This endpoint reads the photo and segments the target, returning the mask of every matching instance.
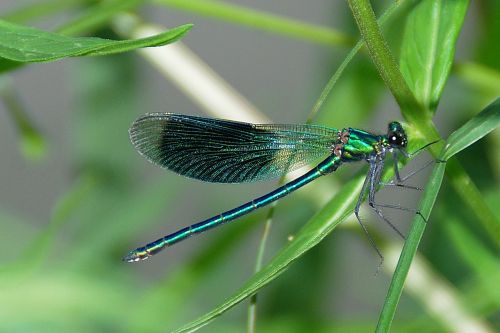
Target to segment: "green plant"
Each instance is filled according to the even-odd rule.
[[[469,1],[401,1],[392,3],[378,21],[368,0],[348,0],[362,40],[355,45],[350,34],[218,1],[206,0],[106,1],[100,2],[51,0],[6,14],[0,24],[0,68],[5,76],[23,66],[75,56],[105,55],[167,44],[182,38],[192,25],[185,25],[163,32],[139,19],[136,12],[139,7],[173,8],[333,48],[353,47],[322,93],[308,119],[338,127],[353,126],[382,116],[367,113],[377,105],[386,86],[399,106],[411,139],[409,152],[435,139],[442,140],[430,149],[437,160],[419,204],[421,214],[414,217],[397,266],[391,259],[383,267],[389,270],[396,266],[378,321],[377,332],[399,331],[453,331],[462,324],[487,332],[499,327],[497,312],[500,302],[495,286],[500,270],[495,254],[500,246],[500,222],[494,208],[500,199],[499,178],[498,130],[466,151],[462,151],[498,127],[500,120],[500,79],[498,59],[500,49],[493,43],[498,37],[498,24],[493,13],[499,7],[495,1],[484,1],[481,15],[485,28],[474,59],[455,64],[455,48],[469,5]],[[158,272],[161,277],[145,289],[140,275],[134,276],[130,267],[117,260],[137,239],[137,233],[165,215],[165,204],[175,210],[174,200],[185,184],[173,178],[144,184],[137,177],[137,165],[131,164],[125,135],[117,136],[109,129],[126,127],[138,112],[141,96],[133,58],[123,57],[98,59],[81,65],[77,75],[84,94],[76,99],[84,112],[77,112],[74,162],[78,167],[72,184],[54,205],[52,217],[46,227],[34,231],[32,223],[0,206],[2,226],[14,235],[27,235],[28,242],[18,256],[1,265],[2,299],[0,306],[2,331],[105,331],[156,332],[181,326],[175,332],[187,332],[201,327],[266,286],[295,263],[307,262],[314,272],[321,272],[313,260],[330,265],[330,260],[320,259],[315,246],[352,213],[365,173],[363,169],[349,180],[343,180],[341,189],[314,213],[290,242],[285,244],[263,265],[265,236],[262,241],[256,272],[229,297],[211,311],[190,323],[187,318],[200,310],[190,299],[205,285],[214,287],[232,277],[217,272],[231,250],[255,224],[248,221],[218,234],[213,242],[195,253],[174,271]],[[293,310],[293,302],[263,302],[278,318],[267,316],[258,324],[265,331],[370,331],[375,329],[375,318],[350,320],[341,317],[327,322],[312,310]],[[44,136],[25,111],[14,83],[6,79],[2,89],[2,97],[18,129],[25,154],[35,159],[46,157]],[[451,301],[445,309],[435,307],[430,298],[420,297],[426,286],[413,282],[411,272],[407,287],[408,293],[422,311],[408,320],[395,319],[396,311],[411,264],[416,269],[412,276],[423,276]],[[20,25],[48,14],[55,14],[83,5],[76,17],[52,33]],[[312,191],[307,192],[303,211],[285,201],[288,219],[302,223],[314,204]],[[314,276],[314,285],[306,288],[300,277],[288,285],[304,287],[312,301],[322,301],[321,294],[329,285],[319,276]],[[433,119],[436,112],[446,113],[454,133],[446,137],[440,136]],[[454,87],[458,101],[440,102],[450,75],[462,84]],[[262,119],[262,115],[234,94],[235,103],[247,118]],[[426,245],[418,258],[417,251],[427,225],[437,225],[431,234],[438,240]],[[391,253],[394,243],[385,234],[375,232],[384,253]],[[190,96],[206,109],[221,112],[221,106],[211,106],[198,92],[189,91]],[[128,41],[67,36],[94,32],[117,39],[117,35],[126,36]],[[219,321],[214,331],[237,330],[237,323]],[[262,305],[254,299],[249,316],[249,332],[256,329],[255,304]],[[189,90],[167,67],[168,75],[184,89]],[[158,31],[154,38],[141,35],[146,28]],[[5,240],[6,249],[17,248],[16,242]],[[261,216],[252,215],[244,220],[264,220]],[[442,187],[445,173],[451,186]],[[456,250],[441,245],[447,239]],[[295,297],[275,292],[276,297]],[[448,256],[456,256],[457,260],[444,260]],[[364,55],[353,60],[361,49]],[[46,306],[36,306],[41,299]],[[429,263],[420,264],[424,256]],[[340,108],[349,109],[345,116]]]

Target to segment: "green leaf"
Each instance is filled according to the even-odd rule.
[[[430,110],[435,110],[439,100],[452,65],[455,51],[455,45],[465,17],[469,1],[465,0],[448,1],[444,0],[423,0],[418,3],[409,15],[405,29],[401,52],[400,68],[410,88],[418,101]]]
[[[179,9],[196,13],[221,20],[262,30],[294,38],[306,40],[317,43],[337,46],[342,45],[347,46],[351,46],[354,42],[353,38],[343,33],[331,28],[307,23],[297,20],[278,15],[268,13],[249,8],[220,1],[210,0],[155,0],[156,3]]]
[[[500,263],[494,253],[492,253],[485,243],[481,241],[478,237],[466,229],[460,221],[452,217],[445,222],[444,227],[450,240],[450,244],[455,248],[458,255],[467,266],[474,272],[477,277],[488,281],[488,277],[490,277],[494,274],[500,274]],[[498,294],[500,294],[500,290],[498,290]]]
[[[439,138],[439,134],[434,124],[429,118],[429,114],[427,108],[417,101],[401,73],[388,46],[381,33],[377,23],[369,0],[349,0],[350,6],[371,57],[385,83],[391,91],[399,105],[404,118],[415,128],[415,137],[422,137],[432,140]],[[481,222],[486,227],[496,244],[500,244],[500,229],[495,226],[496,221],[494,215],[488,207],[474,183],[466,172],[456,160],[450,160],[447,164],[447,174],[456,190],[463,200],[474,212]],[[438,156],[441,149],[441,143],[428,147],[434,156]]]
[[[446,163],[436,163],[425,190],[418,210],[421,215],[416,214],[409,233],[406,240],[396,268],[392,278],[391,282],[379,319],[376,330],[377,333],[382,333],[389,332],[391,327],[400,297],[402,293],[404,284],[412,262],[425,229],[426,225],[440,189],[445,171]]]
[[[359,51],[363,45],[363,40],[359,40],[356,44],[347,55],[342,62],[335,72],[331,77],[323,89],[320,95],[316,101],[307,119],[307,123],[311,123],[315,118],[320,109],[328,99],[330,100],[334,100],[332,96],[329,95],[332,93],[334,87],[344,72],[346,68],[351,62],[355,56]],[[377,22],[382,26],[394,15],[401,6],[401,4],[395,1],[380,17]],[[327,109],[336,110],[334,109],[342,110],[346,108],[342,106],[329,105]],[[336,90],[340,89],[337,86]],[[349,105],[347,102],[345,105]]]
[[[423,234],[429,217],[440,189],[446,165],[446,163],[436,163],[427,185],[421,202],[418,210],[422,215],[416,215],[413,222],[395,271],[391,283],[379,320],[376,332],[389,332],[403,288],[405,280]],[[497,100],[455,132],[450,136],[440,159],[446,160],[458,152],[485,135],[490,131],[497,126],[500,121],[500,99]]]
[[[451,157],[483,137],[500,125],[500,98],[498,98],[478,114],[472,118],[465,124],[449,136],[445,150],[442,156],[442,159],[447,160]]]
[[[0,100],[5,106],[6,111],[8,112],[17,128],[19,139],[19,145],[24,156],[31,161],[35,161],[39,160],[45,156],[47,148],[45,139],[41,132],[37,128],[34,122],[29,115],[20,97],[14,89],[11,81],[5,76],[0,77]]]
[[[377,21],[369,0],[349,0],[348,2],[370,56],[382,79],[391,92],[398,104],[405,119],[414,125],[419,129],[419,136],[430,138],[432,140],[438,137],[437,130],[429,125],[427,110],[418,102],[407,84],[387,43],[383,36],[379,25]]]
[[[299,231],[291,242],[275,255],[273,259],[261,270],[250,278],[236,293],[215,309],[175,331],[176,333],[185,332],[191,332],[202,327],[212,320],[240,302],[246,298],[254,294],[260,289],[282,274],[293,262],[318,243],[325,237],[339,224],[348,216],[352,213],[364,179],[364,174],[352,180],[342,188],[340,192]]]
[[[183,25],[165,32],[161,34],[142,39],[117,41],[92,37],[69,37],[64,35],[43,31],[38,29],[10,23],[0,20],[0,57],[6,59],[19,62],[39,62],[56,60],[61,58],[88,55],[103,55],[124,52],[143,47],[161,46],[174,42],[182,37],[191,29],[192,25],[190,24]]]

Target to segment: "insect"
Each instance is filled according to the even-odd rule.
[[[411,155],[405,151],[408,142],[406,134],[400,122],[389,122],[386,135],[378,135],[354,128],[335,129],[316,125],[266,124],[256,124],[169,113],[152,113],[143,116],[134,121],[129,131],[131,140],[138,152],[151,162],[181,175],[208,182],[225,183],[240,183],[271,179],[313,162],[321,157],[328,156],[307,173],[265,195],[252,200],[240,206],[174,232],[144,246],[129,252],[122,260],[129,262],[134,262],[148,258],[164,249],[189,237],[227,223],[279,199],[320,177],[335,171],[341,164],[360,161],[368,161],[369,169],[355,208],[355,215],[382,260],[382,255],[373,242],[359,216],[359,211],[364,195],[368,190],[368,201],[371,208],[395,230],[402,236],[400,232],[384,217],[380,208],[385,207],[409,210],[396,205],[382,205],[375,202],[376,188],[380,182],[387,152],[393,156],[396,181],[390,185],[412,187],[404,184],[399,172],[397,163],[399,154],[407,158]]]

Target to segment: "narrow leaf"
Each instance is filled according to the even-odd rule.
[[[384,333],[389,332],[396,311],[406,278],[424,232],[426,225],[440,189],[442,182],[446,165],[445,163],[436,163],[427,185],[420,204],[419,209],[420,214],[416,214],[413,221],[411,229],[406,240],[396,268],[392,278],[390,286],[377,324],[376,333]]]
[[[448,159],[459,152],[483,137],[500,125],[500,98],[498,98],[478,114],[472,118],[465,124],[455,131],[449,136],[443,157],[444,161]]]
[[[496,255],[488,248],[487,244],[483,242],[475,235],[465,228],[463,224],[458,220],[452,217],[445,222],[444,227],[450,240],[450,244],[452,244],[461,260],[475,273],[476,277],[482,279],[486,282],[491,278],[492,274],[498,274],[500,277],[500,263]],[[498,295],[500,295],[500,290],[498,290]]]
[[[417,100],[405,80],[401,72],[393,54],[383,36],[379,25],[376,20],[375,14],[369,0],[349,0],[348,2],[371,58],[381,77],[386,85],[390,90],[395,99],[398,104],[405,119],[417,127],[421,136],[433,139],[437,138],[438,134],[436,129],[429,125],[427,110]]]
[[[257,29],[274,33],[294,38],[306,40],[317,43],[338,46],[351,46],[354,42],[352,37],[344,33],[328,27],[320,26],[308,23],[282,16],[268,13],[221,1],[211,0],[155,0],[156,3],[182,10],[192,12],[209,17],[213,17],[220,20],[251,27]]]
[[[325,237],[352,212],[362,184],[364,175],[360,175],[345,185],[343,189],[319,212],[297,233],[296,237],[275,256],[264,268],[254,275],[243,285],[241,289],[219,306],[213,310],[188,324],[175,331],[176,333],[185,332],[191,332],[200,328],[207,324],[212,320],[240,302],[246,298],[254,294],[260,289],[282,274],[288,267],[293,262],[318,243]]]
[[[19,62],[37,62],[50,61],[68,57],[87,55],[103,55],[124,52],[143,47],[162,46],[173,42],[181,38],[191,29],[192,25],[190,24],[183,25],[158,35],[142,39],[117,41],[92,37],[69,37],[64,35],[48,32],[34,28],[14,24],[0,20],[0,58],[6,59]]]
[[[435,110],[442,92],[453,62],[455,51],[455,45],[465,17],[469,1],[465,0],[448,1],[444,0],[423,0],[418,3],[410,14],[406,24],[402,46],[400,64],[401,70],[407,82],[418,101],[430,110]]]
[[[389,290],[380,315],[376,333],[389,332],[397,307],[409,269],[417,250],[431,212],[440,189],[446,165],[446,163],[436,163],[433,171],[428,182],[421,202],[418,210],[421,215],[416,215],[406,241],[393,276]],[[459,129],[451,135],[440,159],[446,160],[462,149],[476,141],[497,126],[500,121],[500,99],[497,100]]]

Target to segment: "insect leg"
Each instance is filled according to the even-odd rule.
[[[374,166],[373,171],[371,175],[368,199],[368,202],[370,206],[381,219],[385,222],[403,239],[405,239],[405,237],[393,223],[383,215],[382,210],[378,209],[379,205],[375,203],[376,188],[377,184],[379,184],[382,173],[384,166],[384,160],[383,156],[376,156],[373,162]]]
[[[380,183],[380,185],[387,186],[395,186],[405,188],[422,191],[422,188],[410,185],[404,184],[405,181],[424,170],[435,162],[433,159],[427,162],[422,166],[406,175],[402,177],[400,175],[397,156],[397,152],[393,152],[393,158],[394,168],[396,179],[396,181],[392,180],[386,183]]]
[[[376,165],[372,160],[370,160],[369,169],[364,181],[363,185],[358,198],[354,211],[357,220],[360,225],[373,248],[374,248],[380,259],[380,262],[376,272],[383,265],[384,258],[377,246],[374,240],[368,231],[366,227],[362,221],[359,215],[359,210],[365,194],[368,188],[371,187],[371,183],[372,175],[375,171]]]

